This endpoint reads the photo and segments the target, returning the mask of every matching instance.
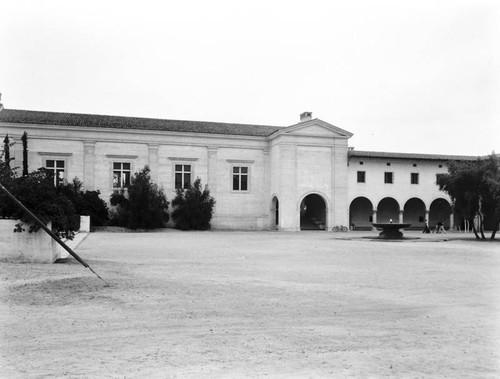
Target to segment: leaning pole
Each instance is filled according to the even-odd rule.
[[[85,261],[68,246],[55,234],[35,215],[18,200],[0,183],[0,189],[17,205],[27,214],[31,217],[36,224],[46,232],[60,245],[71,255],[80,263],[87,268],[93,273],[108,286],[109,284],[92,269]]]

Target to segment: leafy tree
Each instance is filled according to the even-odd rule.
[[[485,219],[485,225],[488,220],[492,228],[491,240],[494,239],[500,223],[500,166],[499,157],[492,153],[485,162],[483,166],[484,170],[481,186],[481,208],[484,213]]]
[[[174,209],[172,216],[175,221],[176,228],[183,230],[206,230],[210,229],[210,224],[213,214],[213,210],[215,203],[215,199],[209,195],[210,193],[206,186],[202,192],[201,189],[201,181],[198,177],[193,184],[187,189],[177,189],[176,196],[172,202]]]
[[[110,202],[113,206],[116,206],[116,213],[113,220],[115,224],[133,229],[151,229],[164,227],[169,219],[168,209],[169,203],[162,189],[151,181],[149,166],[145,166],[142,170],[134,174],[131,179],[131,183],[127,189],[111,195]]]
[[[452,200],[454,211],[459,215],[470,222],[477,239],[485,239],[484,230],[485,221],[489,221],[493,228],[492,239],[494,238],[500,221],[500,168],[498,158],[495,154],[491,154],[487,159],[480,159],[470,162],[450,162],[448,166],[448,174],[443,174],[438,177],[437,183],[440,189],[448,193]],[[477,217],[479,221],[479,228],[476,229],[474,221]]]

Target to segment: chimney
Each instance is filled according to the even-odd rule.
[[[300,123],[308,121],[312,119],[312,112],[302,112],[304,113],[300,114]]]

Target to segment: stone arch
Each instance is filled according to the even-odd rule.
[[[328,203],[326,197],[317,192],[311,192],[302,197],[298,206],[300,230],[327,230],[328,226],[327,224],[328,216]]]
[[[397,223],[399,219],[399,215],[400,207],[398,201],[391,197],[385,197],[378,202],[377,209],[377,223],[388,223],[391,219],[395,223]]]
[[[438,222],[443,222],[445,229],[452,227],[451,223],[452,209],[451,205],[447,199],[441,198],[435,198],[431,203],[429,210],[429,224],[431,229],[435,228]]]
[[[349,209],[349,226],[354,230],[371,230],[372,226],[371,224],[373,221],[373,204],[367,197],[359,196],[351,201]]]
[[[426,210],[426,206],[423,200],[414,196],[406,201],[403,210],[403,219],[405,223],[411,223],[410,229],[423,229],[425,225]]]

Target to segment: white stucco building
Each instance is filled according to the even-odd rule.
[[[357,228],[371,228],[371,222],[395,220],[411,222],[413,227],[421,227],[427,217],[432,225],[439,220],[452,228],[457,222],[452,215],[448,196],[436,187],[436,174],[447,172],[446,161],[476,158],[472,157],[356,151],[348,149],[348,143],[351,133],[319,119],[313,119],[311,112],[303,112],[297,124],[286,127],[156,119],[3,109],[0,113],[0,136],[9,135],[16,143],[13,149],[14,166],[22,166],[22,134],[27,131],[29,139],[29,170],[46,167],[55,173],[55,181],[79,178],[87,190],[99,190],[103,199],[108,200],[111,193],[127,185],[132,174],[148,164],[154,181],[163,187],[169,200],[173,199],[176,188],[186,186],[199,177],[203,185],[207,185],[216,201],[212,228],[298,231],[302,229],[331,230],[333,226],[348,225]]]

